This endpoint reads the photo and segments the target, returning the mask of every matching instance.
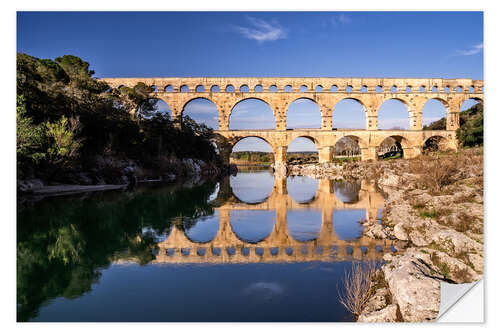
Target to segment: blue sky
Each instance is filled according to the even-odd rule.
[[[314,76],[355,77],[434,77],[483,79],[483,14],[479,12],[17,12],[17,50],[41,58],[53,58],[66,54],[76,55],[89,62],[97,77],[215,76]],[[254,101],[248,101],[235,108],[230,124],[232,128],[273,127],[273,118],[267,105]],[[319,118],[316,104],[298,100],[289,109],[289,127],[317,127]],[[364,113],[355,101],[345,101],[334,113],[334,127],[364,128]],[[380,127],[407,127],[409,122],[406,109],[394,101],[389,101],[381,107],[379,122]],[[215,107],[207,102],[197,101],[187,107],[186,112],[194,118],[211,126],[217,126]],[[439,102],[431,101],[424,109],[424,123],[441,117],[443,110]],[[264,145],[253,142],[237,144],[239,149],[264,149]],[[306,141],[292,146],[291,150],[313,149],[311,145]]]

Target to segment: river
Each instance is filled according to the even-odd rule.
[[[394,250],[389,240],[379,241],[362,236],[362,219],[379,219],[384,198],[375,186],[361,182],[332,181],[301,176],[278,179],[267,169],[247,168],[230,177],[193,186],[143,185],[132,190],[48,198],[19,206],[17,226],[17,321],[249,321],[312,321],[327,322],[352,321],[353,317],[339,302],[339,291],[343,289],[341,281],[354,260],[381,260],[383,254]]]

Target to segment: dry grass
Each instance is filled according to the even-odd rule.
[[[456,176],[459,170],[459,165],[457,162],[457,158],[452,156],[445,158],[436,158],[432,156],[422,156],[419,158],[412,160],[409,166],[410,171],[418,175],[420,184],[433,193],[440,193],[446,185],[453,184],[456,179]]]
[[[348,311],[357,316],[359,316],[372,294],[371,287],[371,282],[376,272],[376,262],[372,261],[365,263],[357,263],[353,262],[351,271],[346,271],[345,276],[342,282],[343,284],[343,290],[339,290],[340,303],[344,305]]]
[[[450,269],[446,263],[441,261],[441,258],[436,254],[438,253],[434,252],[430,255],[430,258],[433,264],[438,268],[440,273],[442,274],[445,279],[449,279],[450,277]]]
[[[454,198],[453,202],[457,204],[464,203],[470,203],[475,202],[476,193],[463,193],[461,194],[460,194]]]
[[[470,231],[474,233],[483,233],[483,224],[479,219],[464,212],[462,213],[457,215],[456,220],[454,227],[457,231],[462,232]]]
[[[470,282],[468,281],[472,282],[472,277],[469,271],[465,268],[463,269],[458,269],[453,272],[454,278],[455,280],[459,281]]]
[[[422,209],[426,207],[426,203],[423,199],[419,198],[412,198],[408,200],[413,209]]]

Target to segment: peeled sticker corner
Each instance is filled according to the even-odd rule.
[[[484,322],[483,307],[484,296],[483,283],[482,279],[473,283],[455,284],[441,282],[441,297],[440,310],[436,322]]]

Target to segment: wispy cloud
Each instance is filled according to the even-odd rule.
[[[216,106],[211,104],[207,104],[195,103],[195,100],[188,105],[186,107],[184,111],[187,112],[195,114],[210,114],[217,113],[217,108]]]
[[[352,22],[352,18],[351,17],[347,15],[342,13],[343,14],[336,15],[331,17],[330,19],[330,23],[335,26],[339,26],[348,24]]]
[[[253,17],[247,17],[247,21],[249,22],[249,26],[235,26],[234,29],[248,39],[255,40],[259,42],[269,41],[273,41],[286,38],[287,34],[286,30],[275,20],[267,21]]]
[[[275,296],[281,295],[284,291],[284,287],[276,282],[257,282],[251,284],[243,290],[243,294],[247,294],[254,295],[260,298],[269,299]]]
[[[481,44],[474,45],[473,47],[466,50],[457,50],[454,55],[457,56],[468,56],[477,54],[483,51],[483,43],[479,43]]]

